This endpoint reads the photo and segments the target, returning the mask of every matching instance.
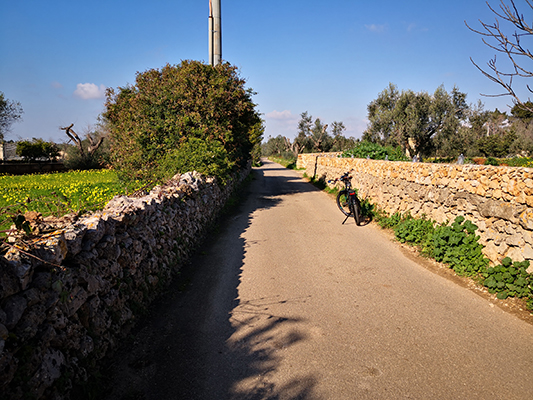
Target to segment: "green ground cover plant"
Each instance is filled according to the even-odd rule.
[[[368,141],[362,141],[353,148],[343,152],[342,157],[367,158],[377,160],[402,161],[411,161],[403,153],[401,147],[385,146]]]
[[[515,157],[511,158],[505,159],[500,159],[500,165],[506,165],[514,167],[522,167],[533,168],[533,158],[527,157]]]
[[[454,222],[450,225],[441,225],[436,228],[432,236],[432,255],[437,261],[447,263],[458,275],[465,276],[475,276],[484,268],[488,266],[489,260],[483,256],[482,251],[483,247],[479,242],[479,236],[474,234],[478,227],[471,222],[467,220],[462,216],[457,216]]]
[[[390,216],[382,210],[376,209],[372,217],[379,226],[384,229],[391,229],[398,225],[403,219],[401,213],[397,212]]]
[[[0,176],[0,186],[2,190],[0,197],[0,230],[6,230],[13,222],[11,216],[29,211],[41,212],[44,216],[51,215],[60,216],[70,212],[82,213],[86,211],[100,209],[116,195],[125,194],[135,191],[140,187],[140,183],[133,182],[128,186],[119,181],[116,173],[111,170],[90,170],[88,171],[74,171],[63,173],[39,174],[14,176],[8,175]]]
[[[296,165],[297,159],[293,157],[289,157],[287,158],[283,157],[269,156],[268,158],[272,161],[282,165],[286,168],[291,169],[296,169]]]
[[[508,256],[502,260],[501,264],[493,267],[488,267],[481,273],[483,285],[488,288],[490,293],[497,293],[498,299],[505,299],[508,297],[528,298],[528,306],[530,309],[533,304],[533,276],[526,272],[530,264],[528,260],[521,262],[513,262]]]
[[[447,223],[440,225],[433,221],[426,218],[414,218],[408,213],[404,215],[396,213],[389,217],[382,212],[377,214],[376,220],[381,227],[392,229],[398,241],[420,247],[421,253],[440,262],[448,264],[459,276],[475,276],[488,266],[489,261],[482,254],[483,247],[479,242],[479,237],[475,233],[478,227],[462,216],[458,216],[451,225]]]
[[[396,237],[401,243],[409,243],[421,246],[424,251],[428,251],[428,249],[432,248],[432,244],[431,240],[435,231],[435,222],[425,218],[419,219],[415,219],[409,213],[404,217],[400,217],[400,222],[392,226]]]

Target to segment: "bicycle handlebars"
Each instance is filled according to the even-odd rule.
[[[340,178],[336,178],[332,180],[328,180],[328,183],[335,183],[339,181],[341,181],[346,184],[346,183],[351,181],[352,177],[350,175],[350,171],[346,172],[347,173],[342,174]]]

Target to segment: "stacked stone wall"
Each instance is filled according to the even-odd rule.
[[[249,168],[223,188],[210,179],[193,172],[177,176],[166,185],[154,188],[148,195],[138,198],[120,196],[113,199],[102,211],[78,220],[69,215],[61,220],[45,219],[32,221],[42,229],[53,231],[34,240],[28,248],[19,243],[0,258],[0,396],[3,400],[28,398],[37,399],[69,399],[73,387],[87,380],[88,376],[130,330],[137,318],[154,298],[165,288],[221,210],[233,189],[250,172]],[[27,255],[28,250],[34,257]]]
[[[462,215],[477,225],[480,241],[484,246],[484,253],[493,263],[497,263],[507,256],[516,261],[529,260],[533,266],[533,169],[525,168],[466,165],[401,162],[331,157],[324,157],[319,154],[301,154],[298,158],[297,166],[305,169],[308,176],[327,181],[339,177],[342,173],[352,170],[352,184],[359,189],[360,196],[368,199],[389,214],[410,212],[415,217],[425,216],[440,223],[454,220],[456,216]]]

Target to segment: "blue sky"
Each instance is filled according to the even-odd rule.
[[[305,111],[327,123],[342,121],[347,128],[346,136],[360,137],[367,124],[367,105],[391,82],[403,89],[432,92],[441,84],[449,91],[455,86],[468,94],[467,101],[475,104],[480,98],[488,109],[509,110],[510,98],[487,98],[479,95],[500,93],[499,87],[483,76],[472,64],[469,56],[482,66],[495,54],[463,22],[479,27],[478,19],[489,22],[495,18],[483,0],[381,0],[369,1],[347,0],[309,1],[293,0],[222,0],[223,59],[239,67],[241,75],[257,93],[254,99],[266,123],[265,138],[281,135],[295,137],[301,113]],[[207,61],[207,32],[208,0],[67,0],[0,0],[0,89],[7,98],[20,102],[24,110],[23,121],[14,124],[6,139],[39,137],[60,142],[67,141],[59,127],[74,123],[78,133],[83,133],[104,109],[104,89],[134,83],[136,73],[189,59]],[[489,0],[496,8],[500,0]]]

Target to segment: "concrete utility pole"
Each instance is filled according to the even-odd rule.
[[[221,0],[209,0],[208,39],[209,37],[209,62],[211,66],[215,66],[221,63],[222,59],[222,43],[221,20]]]

